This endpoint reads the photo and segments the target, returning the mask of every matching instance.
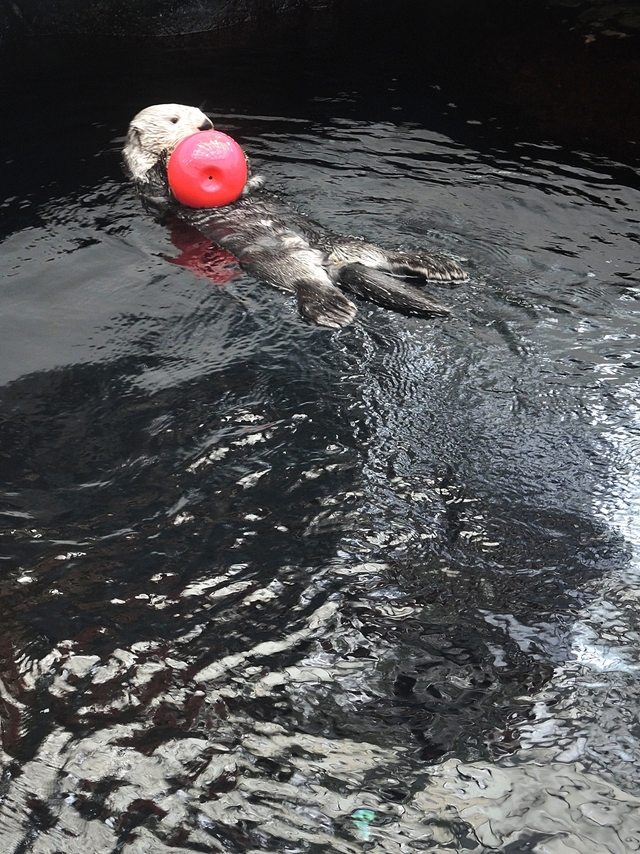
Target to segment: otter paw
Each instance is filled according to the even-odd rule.
[[[326,285],[319,286],[317,282],[297,282],[296,289],[299,310],[301,315],[319,325],[334,328],[340,328],[349,324],[354,318],[357,312],[356,306],[335,287]]]

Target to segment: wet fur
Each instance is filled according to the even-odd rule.
[[[232,253],[246,269],[264,281],[296,295],[301,315],[319,324],[331,327],[343,327],[354,319],[357,307],[337,288],[338,284],[354,294],[396,311],[421,316],[448,315],[450,310],[432,296],[407,281],[406,277],[451,284],[466,279],[464,271],[451,259],[432,254],[394,252],[356,239],[339,236],[314,223],[262,188],[262,178],[250,177],[242,197],[238,201],[220,208],[192,209],[177,204],[169,189],[166,166],[169,155],[181,139],[198,131],[212,127],[210,120],[197,108],[170,104],[148,107],[131,121],[123,153],[125,165],[147,207],[158,217],[173,213],[196,227],[214,242]]]

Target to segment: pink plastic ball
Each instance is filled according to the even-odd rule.
[[[175,148],[168,161],[168,179],[171,190],[178,201],[185,206],[196,208],[219,207],[235,201],[241,194],[247,179],[247,168],[245,156],[239,145],[230,136],[215,130],[206,130],[194,134],[182,140]]]

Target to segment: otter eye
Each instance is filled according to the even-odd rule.
[[[178,117],[172,117],[171,119],[171,123],[175,124],[178,123],[179,119]]]

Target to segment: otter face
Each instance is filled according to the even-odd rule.
[[[213,128],[213,123],[199,108],[175,104],[162,104],[148,107],[139,112],[130,123],[123,154],[127,169],[134,180],[142,180],[146,172],[155,165],[162,156],[168,156],[182,139],[199,131]]]

